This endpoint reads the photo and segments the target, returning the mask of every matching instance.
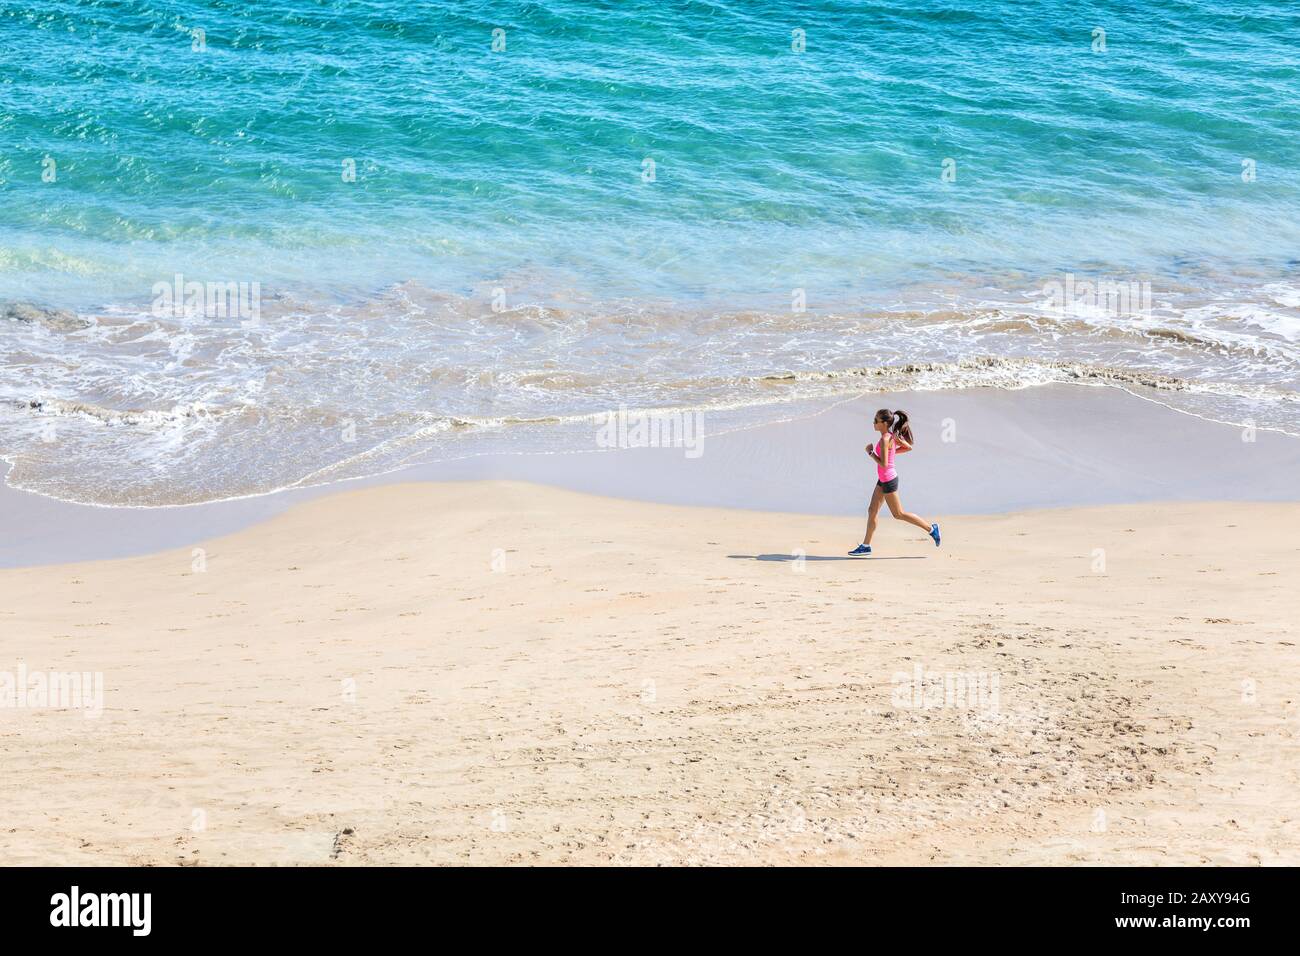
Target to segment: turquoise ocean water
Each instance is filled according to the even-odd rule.
[[[1288,2],[659,2],[0,2],[0,448],[15,486],[104,505],[193,502],[372,473],[423,460],[493,449],[591,447],[590,415],[614,407],[704,409],[716,428],[776,417],[792,402],[884,388],[1029,387],[1051,381],[1111,382],[1193,414],[1300,434],[1300,9]],[[182,281],[256,284],[256,310],[159,309],[157,286]],[[1135,291],[1131,301],[1054,296],[1089,281]]]

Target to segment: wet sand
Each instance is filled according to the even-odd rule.
[[[831,404],[806,404],[790,410],[794,419],[715,436],[704,418],[703,455],[690,459],[681,448],[597,449],[594,430],[590,448],[555,454],[496,454],[436,463],[374,478],[233,501],[177,508],[135,509],[80,507],[0,486],[0,568],[136,555],[192,544],[256,524],[302,502],[340,491],[404,481],[520,480],[605,496],[666,503],[814,514],[861,515],[875,478],[863,452],[873,411],[880,406],[908,409],[918,438],[917,450],[903,461],[903,494],[909,508],[982,515],[1023,509],[1162,501],[1242,501],[1293,500],[1300,467],[1300,440],[1264,430],[1243,442],[1241,428],[1195,419],[1110,387],[1053,386],[1015,391],[972,389],[966,391],[875,394]]]
[[[32,566],[0,570],[0,614],[9,659],[1,664],[0,751],[5,763],[0,861],[10,864],[762,863],[1290,864],[1300,863],[1300,749],[1295,745],[1300,504],[1282,499],[1295,495],[1296,442],[1186,418],[1111,389],[1062,389],[859,398],[802,419],[707,439],[700,459],[673,448],[471,459],[421,469],[418,482],[354,484],[209,507],[142,511],[74,508],[7,491],[5,558]],[[905,505],[943,524],[942,549],[916,529],[884,518],[871,560],[849,560],[870,482],[862,426],[876,406],[905,404],[917,425],[918,450],[901,462]],[[83,698],[59,697],[52,688],[69,674],[86,674]],[[137,556],[68,564],[67,555],[133,552]]]

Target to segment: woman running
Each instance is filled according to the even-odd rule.
[[[871,541],[877,526],[877,516],[883,500],[888,506],[893,517],[907,522],[927,531],[937,547],[941,544],[938,523],[929,523],[915,514],[903,511],[898,493],[899,481],[894,465],[895,455],[909,452],[913,446],[913,437],[906,412],[881,409],[875,415],[873,427],[881,435],[875,447],[867,446],[865,450],[877,464],[878,481],[871,498],[868,522],[863,543],[848,554],[852,556],[868,555],[872,552]]]

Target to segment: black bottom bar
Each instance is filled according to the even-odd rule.
[[[618,871],[614,872],[444,869],[35,869],[0,870],[6,940],[76,936],[211,944],[229,941],[363,942],[433,926],[448,929],[476,927],[491,937],[515,927],[537,941],[591,938],[597,926],[615,922],[646,936],[684,943],[731,933],[762,933],[779,926],[798,926],[814,936],[853,925],[871,938],[878,932],[916,932],[926,943],[950,940],[968,945],[1026,931],[1045,945],[1098,939],[1187,940],[1192,937],[1227,946],[1288,930],[1293,871],[1280,869],[898,869],[806,870],[794,875],[775,870]]]

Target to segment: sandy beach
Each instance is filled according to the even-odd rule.
[[[862,533],[861,517],[656,502],[584,493],[529,481],[475,480],[382,484],[325,491],[265,519],[185,547],[115,559],[0,570],[7,673],[99,675],[102,700],[0,708],[0,750],[5,762],[0,858],[7,864],[1246,864],[1300,863],[1300,751],[1295,744],[1300,503],[1286,502],[1143,501],[974,515],[935,510],[932,490],[904,502],[943,523],[944,547],[886,518],[872,560],[842,557]],[[1205,422],[1159,439],[1201,448]],[[1019,435],[1027,455],[1039,437]]]
[[[0,485],[0,569],[142,555],[195,544],[264,522],[299,504],[337,491],[403,482],[524,481],[588,494],[668,504],[851,517],[863,515],[873,479],[863,452],[867,423],[880,405],[909,409],[918,443],[906,462],[906,501],[922,513],[941,506],[949,514],[996,514],[1028,509],[1174,501],[1295,501],[1300,464],[1300,440],[1275,431],[1257,430],[1244,442],[1242,428],[1191,417],[1117,388],[1057,385],[1023,390],[976,389],[930,392],[871,393],[842,400],[779,405],[769,425],[732,431],[715,430],[713,419],[703,414],[701,455],[689,459],[679,447],[596,448],[593,425],[566,451],[548,454],[485,454],[451,458],[369,478],[193,506],[138,509],[75,505]]]
[[[1286,925],[1269,874],[1218,868],[1300,866],[1300,98],[1295,3],[772,3],[286,3],[54,3],[0,13],[0,868],[21,867],[0,911],[14,931],[100,930],[163,938],[286,939],[299,949],[427,907],[427,882],[381,866],[864,866],[873,908],[940,933],[999,923],[1041,940],[1151,928],[1197,931]],[[896,873],[899,867],[1007,867],[991,874]],[[869,501],[888,501],[865,557]]]

